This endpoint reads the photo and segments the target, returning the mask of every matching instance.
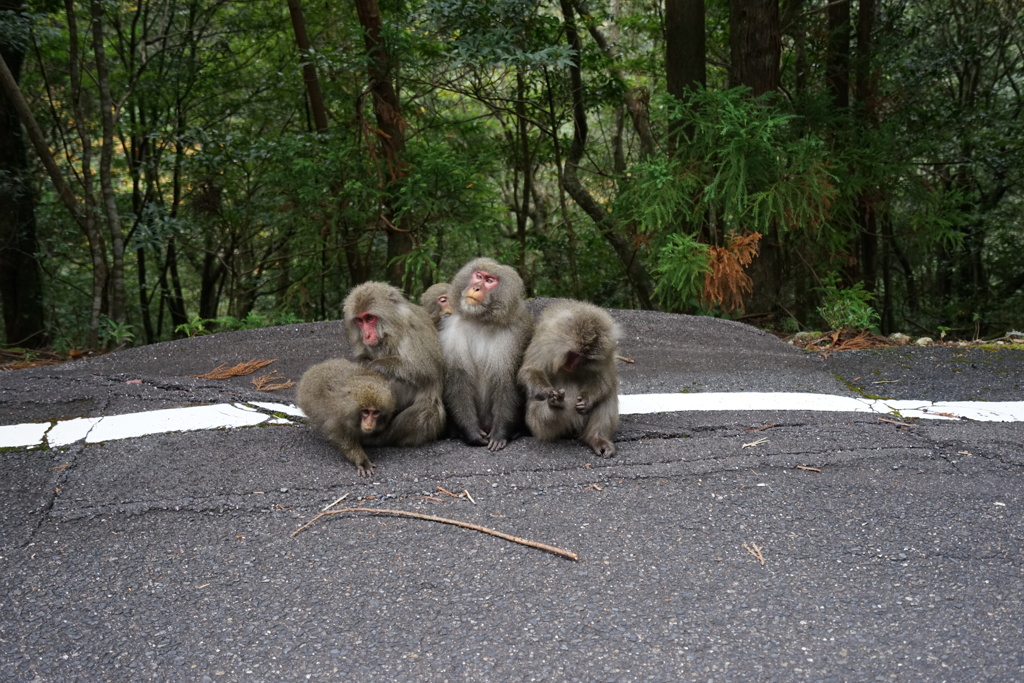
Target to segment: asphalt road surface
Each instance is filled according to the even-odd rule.
[[[547,445],[522,437],[497,454],[446,439],[422,448],[373,450],[378,475],[368,481],[308,428],[292,419],[237,429],[212,429],[0,451],[0,681],[333,681],[346,679],[412,681],[773,681],[1007,681],[1024,679],[1024,423],[764,409],[678,412],[623,416],[616,458],[603,461],[572,440]],[[747,326],[705,318],[617,310],[625,334],[620,347],[622,393],[794,392],[939,401],[1024,401],[1024,350],[956,347],[895,348],[824,355],[804,352]],[[64,365],[0,373],[0,425],[62,421],[216,403],[293,401],[293,389],[257,392],[250,380],[276,370],[275,378],[298,380],[306,366],[348,351],[340,324],[331,322],[217,335],[148,346]],[[326,516],[294,533],[342,496],[336,506],[412,511],[471,523],[576,553],[576,560],[476,531],[425,520],[356,512]],[[253,359],[276,360],[250,376],[215,381],[191,376]]]

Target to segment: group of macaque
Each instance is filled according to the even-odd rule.
[[[619,329],[607,312],[589,303],[560,299],[543,310],[536,323],[524,304],[524,284],[515,269],[488,258],[476,258],[465,265],[450,282],[432,285],[422,296],[420,305],[409,302],[397,288],[381,282],[367,282],[352,289],[343,305],[344,325],[354,353],[354,362],[339,357],[310,367],[299,382],[297,402],[311,424],[353,463],[362,477],[375,473],[363,446],[417,446],[442,437],[448,426],[468,444],[500,451],[526,427],[538,439],[549,441],[570,437],[581,439],[600,457],[614,456],[613,434],[618,425],[618,377],[615,362]]]

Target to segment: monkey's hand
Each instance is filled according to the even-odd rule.
[[[581,395],[576,397],[575,408],[580,415],[585,415],[589,414],[594,405],[585,397]]]
[[[565,393],[564,389],[557,390],[552,387],[548,387],[537,392],[535,396],[537,400],[546,401],[551,409],[564,409]]]
[[[502,449],[508,444],[507,440],[503,439],[490,439],[488,443],[488,447],[490,451],[494,452]]]
[[[370,477],[374,475],[375,471],[375,465],[367,459],[364,463],[360,463],[356,465],[358,474],[361,477]]]
[[[393,377],[397,375],[402,365],[401,359],[397,356],[384,356],[371,360],[368,364],[368,368],[380,373],[386,377]]]

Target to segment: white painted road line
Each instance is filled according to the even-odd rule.
[[[770,393],[744,392],[740,393],[685,393],[628,395],[620,396],[620,415],[674,412],[709,411],[802,411],[829,412],[862,412],[901,416],[907,418],[956,419],[1003,422],[1024,422],[1024,402],[999,402],[965,401],[937,402],[920,400],[871,399],[807,393]]]
[[[685,393],[626,395],[620,396],[620,415],[680,412],[739,411],[781,412],[799,411],[871,413],[898,417],[995,422],[1024,422],[1024,402],[1009,402],[897,400],[874,399],[805,393]],[[279,415],[302,419],[303,413],[295,405],[264,402],[220,404],[158,410],[104,417],[77,418],[61,421],[0,426],[0,448],[62,447],[76,442],[97,443],[156,434],[274,424],[294,425],[299,423]]]

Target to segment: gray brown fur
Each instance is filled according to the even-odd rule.
[[[367,477],[373,475],[374,467],[362,446],[386,430],[395,408],[395,402],[387,380],[379,373],[359,366],[345,359],[338,358],[326,361],[310,367],[301,378],[297,391],[297,402],[313,428],[325,437],[355,465],[360,476]],[[379,412],[371,431],[364,431],[362,415],[366,410]]]
[[[436,283],[428,288],[421,296],[420,302],[423,307],[430,316],[435,326],[439,328],[444,319],[451,315],[452,311],[452,303],[450,295],[450,285],[447,283]],[[441,297],[446,297],[443,301]]]
[[[616,451],[612,436],[619,423],[616,348],[620,333],[618,327],[607,312],[591,304],[572,300],[563,300],[552,304],[540,314],[532,341],[526,351],[518,377],[527,394],[526,425],[536,438],[549,441],[567,437],[581,439],[600,457],[612,457]],[[577,364],[570,363],[570,354],[578,354]]]
[[[438,334],[429,316],[421,306],[408,302],[397,288],[382,282],[367,282],[356,287],[350,292],[343,305],[344,324],[357,362],[386,376],[396,403],[396,413],[386,431],[373,440],[380,445],[415,446],[437,439],[444,431],[446,419],[443,397],[444,364]],[[373,313],[378,319],[379,344],[371,347],[365,344],[353,318],[365,312]]]
[[[477,258],[466,264],[451,281],[452,315],[442,324],[441,337],[445,361],[445,401],[451,420],[469,445],[486,445],[492,451],[500,450],[521,431],[524,397],[515,377],[533,330],[533,319],[523,303],[524,289],[522,281],[515,269],[486,258]],[[499,282],[481,305],[469,306],[464,297],[470,288],[471,274],[478,270],[484,270],[498,277]]]

